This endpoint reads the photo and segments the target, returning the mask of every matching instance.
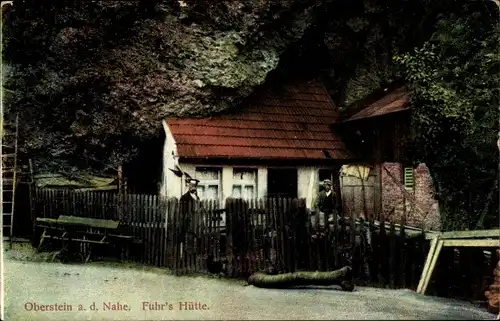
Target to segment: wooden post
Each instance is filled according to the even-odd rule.
[[[422,290],[424,286],[425,281],[427,278],[427,274],[433,258],[434,252],[435,252],[438,241],[438,237],[431,239],[431,244],[422,273],[417,289],[417,293],[423,293]]]
[[[121,164],[118,168],[118,174],[117,172],[118,182],[118,213],[119,221],[121,221],[124,219],[123,212],[123,198],[124,190],[123,177],[122,168]]]
[[[33,239],[35,238],[36,220],[36,215],[33,203],[34,193],[33,194],[34,188],[34,183],[35,185],[33,174],[33,164],[32,159],[29,159],[30,180],[28,185],[28,189],[30,206],[30,214],[32,222],[33,235]]]

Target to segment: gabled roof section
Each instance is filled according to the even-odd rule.
[[[363,99],[353,104],[347,108],[346,112],[343,116],[342,122],[346,122],[380,116],[396,112],[400,112],[409,109],[410,98],[409,94],[404,85],[398,85],[396,84],[374,93]]]
[[[346,159],[350,157],[343,142],[331,130],[330,125],[338,121],[338,115],[337,108],[333,103],[329,94],[322,84],[314,81],[296,83],[283,87],[279,92],[268,90],[249,103],[247,107],[238,111],[219,115],[208,118],[166,119],[167,124],[174,138],[177,148],[178,156],[182,158],[219,158],[254,159],[306,159],[310,160],[337,159]]]

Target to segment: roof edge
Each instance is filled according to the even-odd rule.
[[[407,83],[404,81],[395,81],[385,86],[384,86],[372,92],[366,96],[348,105],[339,113],[339,117],[338,122],[342,122],[347,121],[353,116],[365,108],[369,105],[381,99],[388,94],[402,87],[407,87]]]

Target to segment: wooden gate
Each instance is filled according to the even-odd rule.
[[[373,219],[377,217],[376,214],[378,211],[380,199],[375,195],[379,195],[378,184],[378,177],[373,168],[350,166],[350,168],[346,170],[344,166],[339,178],[340,184],[342,202],[344,215],[350,217],[363,217],[366,219]],[[364,168],[368,173],[362,173]]]

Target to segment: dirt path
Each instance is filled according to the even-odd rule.
[[[156,271],[145,271],[124,268],[87,265],[66,265],[55,263],[43,263],[18,261],[7,258],[5,262],[6,308],[6,320],[151,320],[194,319],[418,319],[426,320],[437,319],[471,320],[476,319],[493,319],[494,316],[465,303],[417,295],[409,291],[384,290],[369,288],[360,288],[353,293],[349,293],[328,289],[269,290],[245,286],[240,282],[202,277],[177,277]],[[55,305],[72,306],[73,311],[34,311],[36,305]],[[180,302],[198,302],[198,308],[207,310],[180,310]],[[111,309],[119,303],[125,309],[125,303],[130,310],[116,311]],[[163,310],[153,310],[155,301],[157,309],[163,304]],[[109,302],[109,310],[105,311],[105,302]],[[94,302],[97,310],[89,309]],[[79,311],[79,304],[83,309]]]

